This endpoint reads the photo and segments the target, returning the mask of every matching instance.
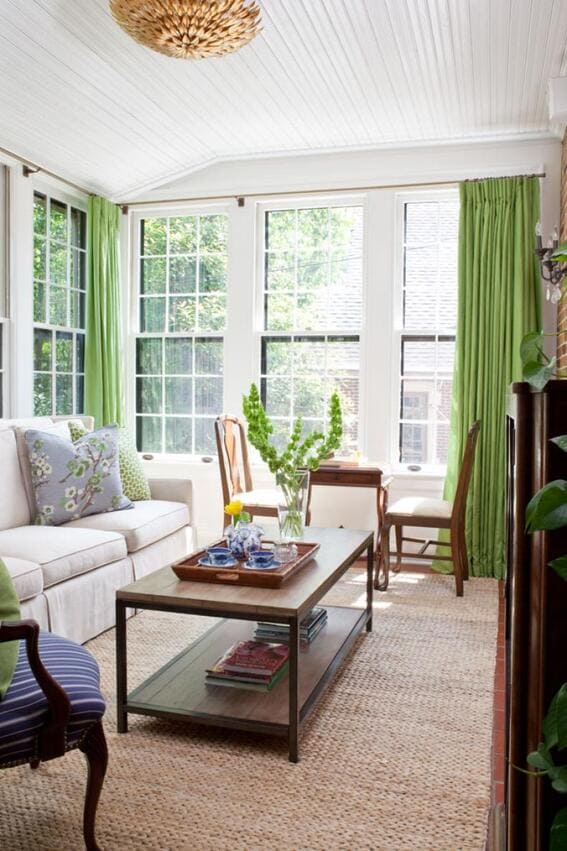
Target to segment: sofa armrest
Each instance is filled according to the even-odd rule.
[[[152,499],[179,502],[187,505],[191,523],[193,518],[193,487],[191,479],[177,478],[149,478],[148,481]]]

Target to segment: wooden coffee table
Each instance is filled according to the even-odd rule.
[[[373,564],[373,533],[346,529],[317,529],[309,526],[305,538],[321,545],[314,559],[279,589],[273,589],[179,581],[169,566],[157,571],[119,590],[116,599],[117,694],[118,732],[126,734],[128,713],[174,718],[185,718],[193,722],[254,732],[288,736],[289,761],[298,762],[300,729],[359,634],[372,629]],[[224,618],[131,692],[127,694],[127,628],[126,611],[128,607]],[[205,684],[205,671],[236,641],[251,638],[258,619],[287,624],[290,628],[290,650],[289,673],[268,693]],[[327,606],[328,622],[312,644],[304,648],[300,646],[300,622],[365,551],[367,560],[366,608]]]

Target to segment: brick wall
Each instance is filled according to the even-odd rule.
[[[561,175],[560,216],[560,242],[567,241],[567,130],[563,140],[562,152]],[[567,332],[559,335],[558,344],[558,358],[559,366],[563,367],[567,367]],[[558,318],[558,330],[567,330],[567,299],[559,305]]]

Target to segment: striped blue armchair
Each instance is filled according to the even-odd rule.
[[[30,620],[0,623],[0,642],[20,640],[19,656],[13,680],[0,705],[0,769],[28,763],[35,769],[42,762],[62,756],[69,750],[79,748],[86,756],[88,763],[88,775],[83,824],[84,841],[88,851],[101,851],[95,839],[95,815],[107,765],[107,748],[102,722],[106,704],[99,689],[99,671],[96,661],[85,648],[51,633],[41,632],[37,623]]]

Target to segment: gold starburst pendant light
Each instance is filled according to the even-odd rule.
[[[110,9],[115,20],[124,31],[140,44],[171,57],[197,59],[227,54],[236,51],[251,41],[260,31],[260,9],[255,0],[178,0],[110,0]]]

